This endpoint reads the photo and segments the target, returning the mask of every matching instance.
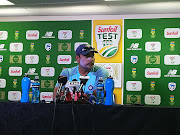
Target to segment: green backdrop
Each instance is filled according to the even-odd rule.
[[[165,19],[125,19],[124,22],[124,91],[123,104],[141,104],[145,105],[145,95],[160,95],[161,99],[161,102],[159,106],[180,106],[180,77],[164,77],[164,75],[167,75],[170,70],[177,70],[176,75],[180,75],[180,65],[164,65],[164,55],[180,55],[180,38],[164,38],[164,28],[180,28],[180,18],[169,18]],[[158,41],[161,43],[161,50],[158,52],[145,52],[145,43],[149,41],[149,42]],[[161,68],[161,78],[145,78],[145,68]],[[142,81],[142,91],[128,91],[126,85],[126,81]],[[127,39],[127,29],[142,29],[142,39]],[[147,55],[156,56],[160,57],[159,65],[158,62],[153,64],[146,64],[146,59]],[[139,47],[143,50],[127,50],[133,43],[139,43],[138,49]],[[173,92],[168,89],[168,82],[176,82],[176,88]],[[138,56],[138,61],[136,64],[132,64],[130,58],[133,55]],[[170,45],[173,40],[175,44],[174,49],[171,49]],[[156,84],[152,89],[152,80]],[[155,33],[153,36],[152,33],[151,33],[155,28]],[[137,68],[135,70],[133,76],[133,68]]]
[[[4,49],[8,50],[0,50],[0,55],[3,55],[3,62],[0,63],[0,79],[6,79],[6,88],[0,88],[0,101],[7,101],[8,97],[8,91],[21,91],[21,81],[24,75],[24,74],[28,72],[29,68],[36,68],[35,73],[38,73],[41,83],[41,87],[40,91],[43,92],[49,91],[52,92],[55,84],[59,75],[63,68],[73,67],[78,64],[75,61],[75,57],[74,44],[77,42],[86,42],[91,43],[91,21],[88,20],[84,21],[39,21],[17,22],[0,22],[0,31],[8,31],[8,36],[7,40],[0,40],[0,44],[5,44]],[[58,39],[58,30],[72,30],[72,39],[68,40],[62,40]],[[55,67],[55,75],[52,77],[45,77],[41,76],[41,67]],[[71,64],[57,64],[57,55],[72,55],[72,60]],[[39,30],[39,40],[26,40],[26,30]],[[9,47],[10,43],[20,42],[23,43],[23,52],[10,52]],[[34,54],[39,56],[39,64],[25,64],[25,56],[28,55]],[[9,73],[9,67],[22,67],[22,76],[9,76],[8,71]],[[41,38],[49,31],[53,32],[53,36],[56,38]],[[52,48],[49,52],[45,48],[45,43],[52,43]],[[66,47],[63,49],[58,51],[58,44],[60,43]],[[50,55],[50,60],[51,61],[47,62],[47,55]],[[16,40],[15,35],[16,30],[18,33],[18,37]],[[35,43],[33,48],[30,47],[31,43]],[[33,79],[35,75],[30,75],[30,78]],[[22,57],[22,63],[20,60]]]

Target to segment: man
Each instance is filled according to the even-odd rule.
[[[64,69],[61,73],[60,76],[66,76],[67,78],[67,80],[72,81],[73,79],[77,79],[75,80],[80,81],[79,77],[82,76],[88,76],[90,77],[86,84],[84,89],[84,93],[88,95],[89,93],[89,95],[93,94],[93,90],[95,94],[95,92],[97,83],[98,83],[99,77],[102,77],[104,81],[105,81],[108,76],[108,71],[105,69],[101,67],[95,66],[94,63],[95,62],[94,53],[98,53],[91,45],[87,44],[81,44],[76,50],[76,55],[75,57],[78,64],[79,65],[71,68]],[[56,94],[58,87],[58,82],[55,86],[54,90],[53,99],[55,99]]]

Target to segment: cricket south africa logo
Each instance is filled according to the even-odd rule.
[[[95,28],[95,38],[97,43],[97,47],[98,53],[102,56],[106,58],[109,58],[113,56],[117,53],[118,49],[118,47],[121,35],[121,26],[119,25],[97,25]]]

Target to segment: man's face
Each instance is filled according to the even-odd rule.
[[[91,69],[93,67],[95,59],[94,56],[94,52],[91,52],[85,55],[80,54],[79,58],[79,62],[78,62],[80,66],[84,68]]]

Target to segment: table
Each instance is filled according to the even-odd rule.
[[[180,135],[180,108],[151,107],[137,106],[128,106],[116,105],[110,106],[100,105],[78,104],[68,104],[60,103],[56,104],[55,113],[54,112],[55,103],[46,104],[44,103],[31,103],[9,102],[0,102],[0,135],[117,135],[171,135]],[[54,116],[54,122],[53,119],[53,114]]]

